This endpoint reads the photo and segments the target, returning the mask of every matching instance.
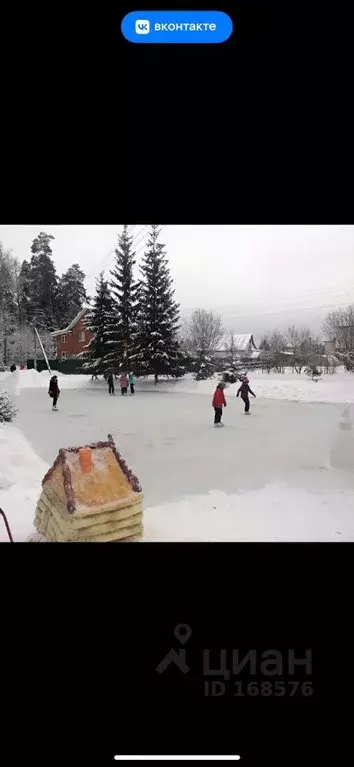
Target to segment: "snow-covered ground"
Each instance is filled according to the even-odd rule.
[[[31,446],[18,428],[11,424],[0,424],[0,506],[4,511],[8,519],[14,541],[24,541],[33,529],[33,521],[37,500],[41,491],[41,481],[48,467],[46,463],[34,452]],[[3,519],[0,517],[0,542],[9,541]]]
[[[329,540],[354,540],[354,447],[353,408],[344,404],[353,401],[354,377],[337,373],[314,385],[305,377],[295,379],[304,399],[312,395],[309,387],[321,387],[330,404],[305,402],[263,397],[260,390],[269,376],[252,375],[251,384],[258,397],[251,401],[252,415],[245,418],[241,402],[231,395],[238,387],[228,387],[229,404],[224,417],[226,428],[218,430],[213,428],[210,396],[216,381],[196,383],[190,378],[177,382],[162,382],[157,388],[151,381],[138,381],[136,397],[109,397],[105,383],[78,376],[59,376],[62,391],[58,413],[51,413],[51,402],[47,394],[48,374],[29,371],[17,371],[1,383],[15,396],[19,414],[15,425],[0,425],[0,504],[7,514],[16,540],[25,540],[30,533],[41,480],[48,466],[55,458],[60,447],[99,440],[111,432],[128,463],[142,481],[145,498],[145,540]],[[271,376],[273,389],[290,385],[293,375]],[[6,540],[6,532],[0,519],[0,540]]]

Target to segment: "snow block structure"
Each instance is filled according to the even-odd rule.
[[[108,442],[100,442],[83,447],[61,449],[54,463],[45,476],[42,482],[42,492],[37,505],[34,523],[37,531],[51,541],[62,542],[105,542],[139,538],[142,534],[142,491],[138,480],[129,469],[117,450],[112,437],[108,435]]]

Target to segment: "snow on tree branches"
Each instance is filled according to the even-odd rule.
[[[138,327],[135,342],[135,352],[132,356],[132,365],[138,374],[153,374],[157,384],[159,374],[174,377],[180,377],[184,372],[180,363],[181,358],[178,340],[179,318],[179,306],[174,299],[174,293],[164,245],[158,242],[159,232],[159,225],[152,225],[146,251],[140,268],[142,276],[139,285]]]
[[[135,253],[132,249],[133,237],[128,237],[128,226],[124,225],[122,234],[118,238],[118,246],[115,250],[115,265],[111,272],[110,288],[112,295],[113,308],[112,319],[108,332],[109,340],[108,350],[105,356],[106,368],[110,367],[116,371],[120,370],[129,371],[131,366],[130,359],[133,351],[137,328],[138,286],[134,279],[133,270],[135,263]]]
[[[109,332],[112,325],[113,311],[113,303],[108,282],[104,278],[103,271],[96,282],[96,293],[93,301],[93,305],[87,316],[85,323],[89,330],[93,333],[93,337],[89,343],[84,349],[83,356],[88,357],[89,362],[85,364],[85,369],[99,372],[103,372],[106,368],[105,360],[109,350]]]
[[[0,423],[11,422],[16,416],[18,411],[13,402],[8,392],[4,390],[0,390]]]

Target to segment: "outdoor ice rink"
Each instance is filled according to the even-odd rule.
[[[59,412],[52,412],[48,389],[48,374],[28,370],[0,376],[0,384],[9,391],[18,409],[15,421],[0,428],[0,505],[9,511],[16,541],[27,540],[33,531],[33,518],[43,476],[55,459],[60,448],[105,440],[111,432],[119,450],[144,487],[144,541],[354,541],[354,387],[352,375],[342,372],[313,384],[306,375],[253,375],[251,383],[258,398],[251,398],[251,416],[244,416],[242,400],[236,398],[237,385],[226,388],[227,407],[223,416],[225,428],[214,428],[211,402],[217,379],[197,382],[189,375],[180,381],[161,381],[156,388],[152,380],[138,379],[135,396],[121,396],[117,381],[115,397],[109,396],[105,380],[92,381],[88,376],[60,376]],[[3,529],[0,540],[7,539]]]
[[[95,390],[86,389],[63,391],[58,404],[59,413],[51,413],[51,402],[45,390],[23,389],[20,396],[20,412],[16,423],[38,454],[50,464],[62,446],[83,444],[104,439],[110,431],[128,464],[139,477],[143,485],[147,504],[152,505],[181,499],[190,494],[199,494],[214,490],[223,490],[228,493],[258,488],[271,481],[284,480],[296,486],[323,488],[330,475],[330,451],[336,436],[343,407],[331,404],[299,403],[257,399],[251,401],[251,416],[244,416],[241,399],[232,398],[224,413],[225,429],[215,429],[213,425],[213,411],[208,397],[194,395],[138,392],[135,396],[108,395],[106,389]]]

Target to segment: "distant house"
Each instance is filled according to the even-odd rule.
[[[66,328],[56,331],[51,334],[56,344],[56,353],[57,359],[64,359],[73,358],[83,352],[84,348],[94,336],[87,327],[85,322],[89,309],[83,308]]]
[[[237,352],[244,352],[248,353],[257,350],[257,347],[254,341],[253,334],[238,334],[234,336],[234,340],[235,348]]]
[[[335,354],[336,350],[337,352],[336,342],[332,340],[330,341],[326,341],[324,346],[325,348],[325,354]]]
[[[260,351],[258,350],[254,340],[253,334],[235,334],[234,337],[234,342],[235,356],[251,356],[252,358],[256,358],[260,355]],[[217,359],[221,359],[228,355],[228,350],[224,349],[219,349],[213,354]]]

